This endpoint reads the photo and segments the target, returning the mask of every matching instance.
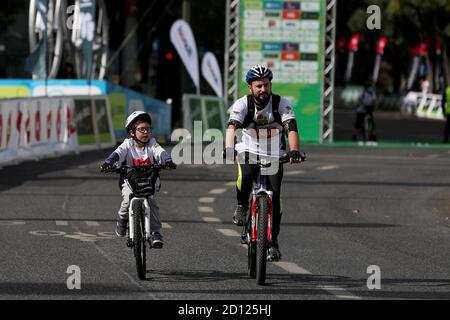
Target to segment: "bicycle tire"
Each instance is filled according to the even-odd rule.
[[[256,278],[256,243],[254,242],[249,242],[248,245],[248,275],[252,278]]]
[[[267,251],[268,247],[267,232],[268,234],[268,200],[266,196],[261,196],[258,200],[257,232],[256,251],[256,277],[258,285],[264,285],[266,277]]]
[[[145,236],[143,218],[142,207],[140,203],[136,202],[133,211],[135,213],[134,222],[134,246],[133,246],[136,263],[137,273],[139,280],[146,280],[146,254],[145,241],[144,234]]]

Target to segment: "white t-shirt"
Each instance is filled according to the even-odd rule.
[[[275,120],[272,110],[272,95],[267,105],[261,110],[257,110],[256,105],[253,119],[256,125],[256,130],[249,130],[244,128],[242,131],[242,136],[237,133],[238,141],[235,147],[237,152],[248,152],[255,154],[278,157],[283,155],[284,151],[281,142],[282,137],[281,130],[283,128],[269,130],[279,125],[275,121]],[[234,103],[231,108],[230,119],[231,120],[237,121],[243,124],[248,111],[247,102],[247,96],[243,96]],[[281,96],[278,108],[282,123],[291,119],[295,119],[295,115],[289,101]]]
[[[153,163],[155,158],[157,163],[162,163],[160,158],[161,154],[164,150],[156,141],[153,137],[148,144],[141,148],[137,147],[133,139],[129,138],[123,141],[123,142],[115,151],[119,156],[119,164],[126,160],[127,165],[132,166],[142,165],[149,164]]]

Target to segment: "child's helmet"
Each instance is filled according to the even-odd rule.
[[[136,111],[131,114],[128,117],[125,124],[125,128],[127,132],[131,130],[134,124],[139,120],[147,122],[148,122],[150,126],[152,122],[151,117],[149,114],[143,111]]]

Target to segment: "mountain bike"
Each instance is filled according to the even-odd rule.
[[[273,192],[267,189],[268,176],[264,174],[264,168],[270,167],[272,161],[265,159],[258,159],[256,162],[259,167],[253,188],[251,203],[251,209],[247,214],[243,227],[244,239],[248,247],[248,272],[249,276],[256,279],[258,285],[264,285],[266,277],[266,263],[271,258],[267,255],[272,243],[272,222],[273,220],[272,203]],[[290,162],[289,154],[287,154],[279,158],[280,165]],[[304,162],[306,158],[306,153],[301,153],[301,158]]]
[[[125,181],[130,187],[132,191],[130,198],[128,226],[128,235],[126,243],[127,247],[133,248],[136,264],[138,278],[142,280],[146,280],[146,269],[147,259],[146,255],[147,241],[149,249],[152,249],[151,241],[150,212],[149,197],[155,193],[155,185],[156,181],[159,176],[159,170],[167,168],[159,164],[148,164],[150,165],[131,166],[123,165],[114,167],[104,172],[117,172],[115,173],[126,175]]]

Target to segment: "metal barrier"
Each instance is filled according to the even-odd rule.
[[[442,102],[442,95],[410,91],[405,97],[402,104],[401,109],[403,113],[414,115],[420,118],[425,118],[439,120],[445,120],[445,117],[443,113],[441,104]]]

